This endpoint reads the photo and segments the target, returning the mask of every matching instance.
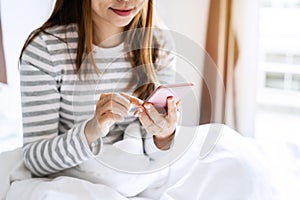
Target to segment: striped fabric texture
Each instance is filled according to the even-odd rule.
[[[96,73],[92,66],[84,65],[81,67],[80,76],[74,72],[77,42],[77,28],[74,24],[67,26],[58,26],[48,29],[46,33],[39,34],[27,47],[24,52],[20,65],[21,92],[23,124],[23,134],[24,142],[23,149],[25,165],[29,168],[34,175],[41,176],[52,174],[78,165],[92,158],[100,153],[102,143],[111,144],[122,139],[124,131],[129,124],[135,123],[139,124],[138,120],[132,114],[126,118],[123,122],[117,123],[112,127],[108,135],[95,143],[92,148],[89,146],[85,137],[84,130],[87,121],[93,117],[96,103],[102,93],[113,92],[124,92],[132,94],[132,90],[127,87],[133,72],[131,65],[127,59],[123,43],[113,48],[103,48],[96,46],[92,53],[98,69]],[[159,51],[159,58],[157,64],[157,76],[160,83],[173,83],[175,76],[175,57],[163,47],[164,43],[162,42],[161,51]],[[152,135],[145,140],[144,152],[148,152],[158,148],[154,146]],[[94,151],[96,145],[97,151]]]

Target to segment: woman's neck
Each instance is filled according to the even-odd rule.
[[[114,47],[118,45],[122,42],[122,33],[124,29],[123,27],[117,27],[107,22],[100,21],[98,22],[93,22],[93,42],[95,45],[100,46],[106,48]]]

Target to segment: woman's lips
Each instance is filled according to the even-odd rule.
[[[133,9],[128,9],[124,10],[116,9],[111,8],[113,12],[115,12],[117,15],[122,16],[126,16],[130,15]]]

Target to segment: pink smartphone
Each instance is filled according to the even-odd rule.
[[[182,99],[185,94],[190,91],[194,85],[194,83],[182,83],[178,84],[173,84],[165,85],[161,85],[157,88],[153,92],[145,101],[145,102],[149,102],[153,104],[155,107],[159,109],[162,108],[166,109],[167,105],[167,97],[172,96],[174,97],[176,102]]]

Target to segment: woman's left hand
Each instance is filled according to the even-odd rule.
[[[168,97],[167,100],[167,113],[163,114],[158,112],[155,108],[151,103],[144,103],[142,107],[138,108],[137,113],[140,121],[147,132],[148,133],[154,136],[154,141],[157,147],[164,150],[169,148],[174,136],[177,123],[179,117],[180,101],[176,102],[175,101],[174,97]]]

